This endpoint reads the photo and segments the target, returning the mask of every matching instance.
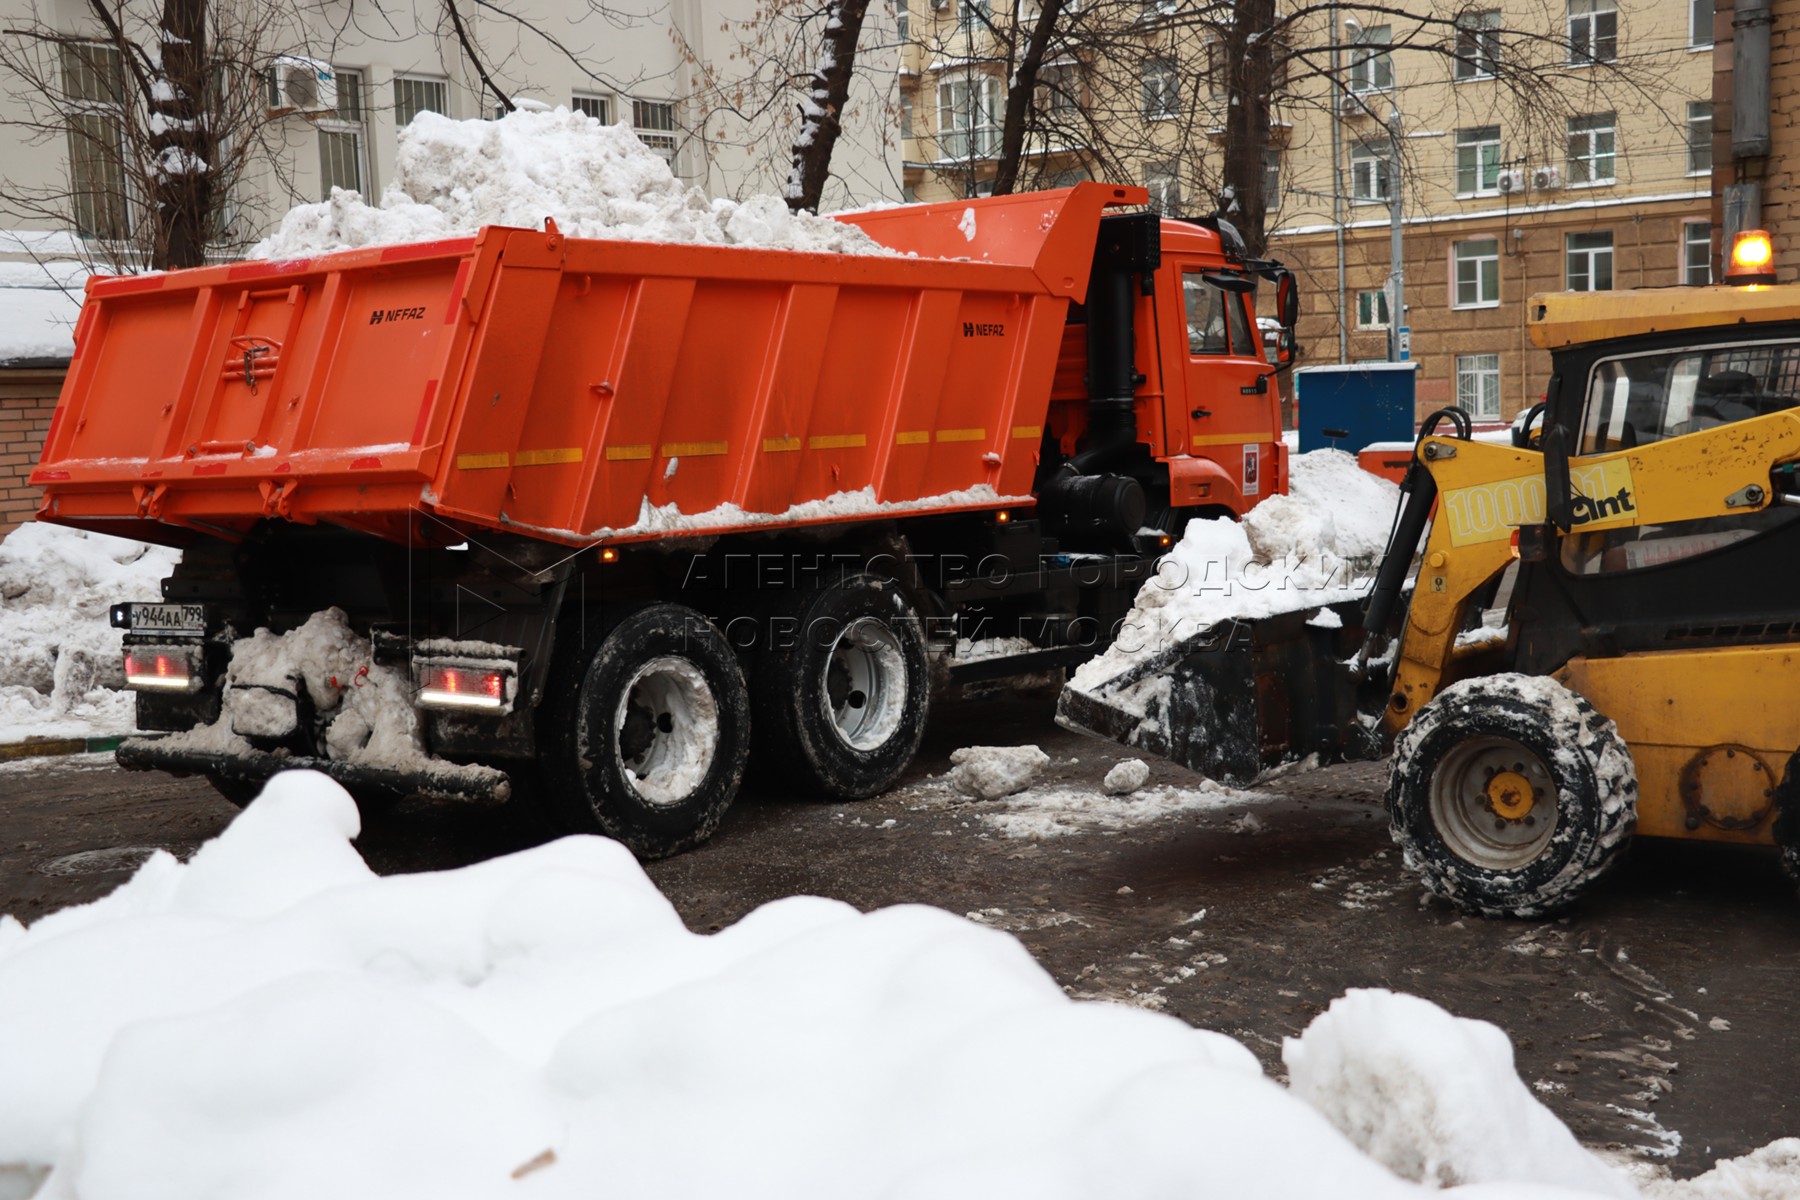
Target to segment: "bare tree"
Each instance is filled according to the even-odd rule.
[[[784,196],[791,210],[816,212],[829,173],[831,158],[841,130],[841,118],[853,76],[855,58],[869,0],[833,0],[827,7],[820,55],[800,105],[801,126],[791,146],[792,167]]]

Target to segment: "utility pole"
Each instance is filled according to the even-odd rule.
[[[1403,218],[1403,192],[1401,170],[1401,118],[1397,105],[1390,108],[1387,124],[1390,147],[1390,191],[1389,204],[1391,224],[1390,239],[1391,270],[1388,280],[1389,319],[1389,362],[1396,362],[1410,359],[1410,328],[1406,324],[1404,295]]]

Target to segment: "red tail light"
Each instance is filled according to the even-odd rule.
[[[416,672],[420,686],[414,701],[421,707],[482,710],[496,712],[504,711],[508,706],[508,683],[510,672],[470,666],[443,666],[432,664],[421,664]]]
[[[181,647],[158,646],[154,647],[128,647],[124,654],[124,670],[127,686],[136,690],[182,692],[196,691],[201,681],[197,662],[198,650]]]

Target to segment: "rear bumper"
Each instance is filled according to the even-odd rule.
[[[178,774],[203,773],[236,783],[262,784],[280,771],[306,769],[323,773],[346,787],[441,800],[497,805],[510,799],[513,784],[506,772],[492,767],[444,763],[417,770],[371,766],[321,758],[260,752],[234,753],[194,750],[156,740],[134,738],[121,743],[115,755],[120,766],[132,770],[160,770]]]

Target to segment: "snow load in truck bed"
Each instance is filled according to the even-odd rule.
[[[515,111],[498,120],[455,120],[425,111],[400,131],[395,178],[375,206],[354,192],[335,188],[329,201],[294,207],[273,234],[251,250],[249,257],[287,260],[378,244],[420,242],[476,232],[484,224],[540,228],[548,216],[566,235],[584,238],[751,246],[813,252],[883,255],[894,253],[854,226],[807,214],[793,214],[779,197],[761,193],[746,200],[712,199],[677,180],[666,161],[646,147],[626,124],[608,126],[584,114],[560,108],[553,111]]]

